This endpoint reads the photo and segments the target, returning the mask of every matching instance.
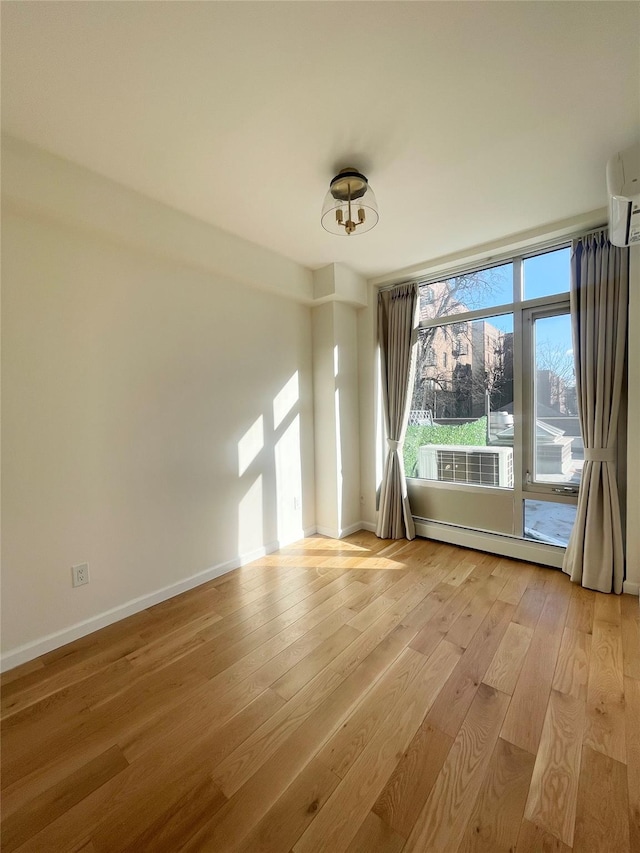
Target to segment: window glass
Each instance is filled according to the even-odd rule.
[[[570,279],[570,247],[549,252],[525,259],[523,264],[524,298],[531,299],[568,292]]]
[[[535,353],[535,386],[534,463],[535,481],[573,487],[579,486],[584,458],[584,450],[577,412],[576,382],[571,333],[571,323],[569,313],[536,319],[534,327]]]
[[[549,544],[566,547],[575,521],[577,506],[542,500],[532,500],[526,499],[524,503],[524,538]]]
[[[414,390],[404,450],[405,473],[410,477],[509,488],[513,488],[513,313],[462,323],[453,323],[420,329]]]
[[[510,304],[513,302],[513,265],[510,263],[454,277],[438,282],[420,285],[420,318],[422,322],[475,310]]]

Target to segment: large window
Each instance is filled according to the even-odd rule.
[[[554,249],[514,258],[507,262],[420,284],[420,324],[415,381],[404,451],[405,472],[409,480],[412,511],[420,518],[488,531],[555,546],[565,546],[573,523],[583,455],[577,412],[568,298],[571,250],[566,245]]]

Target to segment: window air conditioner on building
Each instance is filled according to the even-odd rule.
[[[421,445],[418,455],[418,477],[446,482],[469,483],[478,485],[513,488],[513,447],[438,445]]]

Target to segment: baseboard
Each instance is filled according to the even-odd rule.
[[[633,595],[637,597],[640,596],[640,583],[626,580],[623,583],[623,593]]]
[[[357,522],[346,527],[339,529],[329,528],[321,526],[316,526],[316,532],[321,535],[336,539],[341,539],[345,537],[361,530],[365,527],[363,522]]]
[[[0,671],[4,672],[125,618],[223,575],[301,539],[314,534],[316,527],[301,530],[300,534],[286,541],[276,541],[205,570],[175,583],[117,606],[71,626],[10,650],[0,656]]]
[[[376,524],[372,522],[368,522],[362,521],[364,522],[361,522],[360,528],[367,531],[375,533],[377,528]]]
[[[564,550],[550,545],[493,534],[489,534],[456,526],[414,518],[416,533],[426,538],[447,543],[556,568],[561,568]]]

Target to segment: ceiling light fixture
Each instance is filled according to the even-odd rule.
[[[349,236],[355,233],[363,233],[370,230],[377,224],[379,217],[375,196],[365,176],[353,168],[344,168],[332,179],[323,204],[321,220],[322,226],[332,234]]]

